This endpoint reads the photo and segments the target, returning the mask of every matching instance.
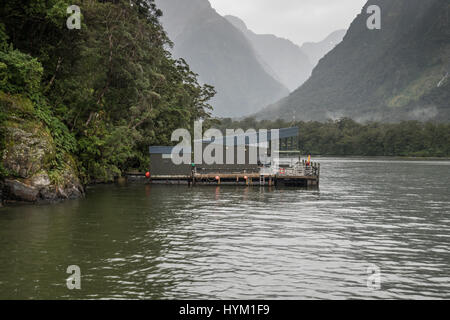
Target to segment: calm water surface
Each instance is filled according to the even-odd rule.
[[[387,298],[394,299],[450,298],[450,161],[403,161],[360,159],[327,159],[322,159],[321,186],[319,191],[226,186],[210,187],[123,185],[97,186],[89,188],[86,199],[53,205],[0,207],[0,298],[74,299],[123,298],[140,299],[203,298],[234,299],[311,299]],[[78,265],[81,269],[81,290],[69,291],[66,286],[66,270],[69,265]],[[367,287],[367,268],[373,264],[381,269],[381,289],[375,290]]]

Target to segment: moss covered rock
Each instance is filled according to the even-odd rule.
[[[6,175],[0,185],[0,201],[21,201],[28,202],[53,201],[78,198],[84,196],[84,189],[78,178],[78,171],[75,162],[70,154],[63,154],[63,163],[56,161],[57,152],[55,142],[49,130],[45,124],[31,114],[30,101],[26,99],[2,96],[0,103],[7,111],[7,119],[3,124],[5,133],[3,142],[4,148],[0,160]]]
[[[29,178],[40,171],[50,168],[50,162],[55,154],[55,147],[51,135],[43,128],[42,124],[36,123],[24,122],[7,126],[6,131],[5,149],[3,155],[3,167],[16,176],[22,178]]]

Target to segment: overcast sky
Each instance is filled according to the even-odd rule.
[[[211,4],[217,11],[220,15],[234,15],[244,20],[250,30],[260,34],[269,33],[288,39],[300,45],[304,42],[309,41],[318,41],[322,40],[332,32],[341,29],[347,29],[352,21],[361,10],[367,0],[210,0]]]

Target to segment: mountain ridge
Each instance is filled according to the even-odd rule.
[[[316,42],[304,42],[300,48],[308,57],[311,63],[314,67],[317,66],[318,62],[329,52],[338,44],[342,41],[347,31],[346,29],[340,29],[342,30],[337,30],[328,35],[327,37],[320,41]]]
[[[322,120],[350,117],[360,121],[436,120],[445,121],[450,120],[450,83],[445,79],[439,88],[437,85],[450,64],[450,50],[448,20],[446,16],[447,0],[432,0],[425,2],[417,0],[401,0],[393,2],[385,0],[374,0],[369,3],[379,5],[383,13],[381,30],[368,30],[366,24],[368,3],[353,22],[343,40],[319,62],[308,81],[287,97],[268,107],[255,116],[261,119],[270,119],[278,117],[289,119],[295,117],[299,120]]]
[[[228,15],[224,17],[244,34],[249,40],[255,50],[261,58],[263,65],[267,63],[267,70],[291,91],[297,89],[301,84],[305,82],[312,72],[313,66],[309,60],[308,56],[302,51],[300,47],[288,39],[282,38],[272,34],[257,34],[248,28],[243,20],[235,16]]]
[[[289,94],[289,90],[270,75],[260,63],[253,48],[245,36],[229,22],[215,11],[207,0],[194,0],[190,1],[176,0],[160,0],[155,3],[163,11],[162,24],[170,38],[174,42],[173,53],[176,57],[185,59],[193,71],[198,74],[200,81],[213,85],[218,93],[211,103],[214,107],[214,115],[222,117],[236,117],[248,115],[258,111],[267,104],[272,103]]]

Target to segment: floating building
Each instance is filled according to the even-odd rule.
[[[154,146],[150,147],[150,168],[149,183],[179,184],[183,183],[192,184],[212,184],[279,185],[309,187],[319,187],[320,165],[300,159],[297,145],[299,129],[295,127],[282,129],[256,132],[250,132],[226,136],[214,137],[194,142],[194,150],[189,146],[182,147]],[[216,161],[193,161],[199,159],[194,154],[195,152],[210,153]],[[174,157],[184,157],[190,161],[175,165]]]

